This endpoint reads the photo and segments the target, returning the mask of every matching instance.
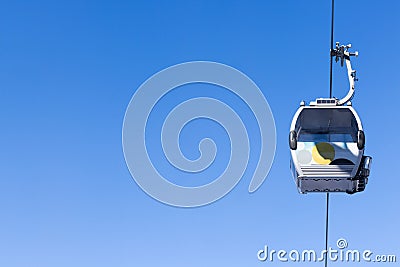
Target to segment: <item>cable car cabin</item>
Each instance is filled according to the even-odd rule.
[[[290,130],[289,143],[291,151],[291,170],[300,193],[317,192],[339,192],[356,193],[364,190],[367,183],[370,170],[371,157],[364,156],[365,137],[360,119],[356,112],[350,105],[342,106],[337,104],[337,99],[318,99],[309,106],[305,106],[303,101],[292,121]]]

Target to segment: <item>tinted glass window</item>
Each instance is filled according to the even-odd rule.
[[[357,142],[357,133],[358,129],[357,122],[353,114],[349,109],[343,108],[307,108],[302,111],[296,123],[296,130],[298,133],[298,140],[304,142],[310,141],[317,142]]]

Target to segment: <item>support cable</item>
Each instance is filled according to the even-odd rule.
[[[330,47],[330,87],[329,85],[330,98],[332,98],[332,90],[333,70],[333,56],[332,52],[334,48],[334,40],[333,42],[334,34],[334,0],[331,0],[331,26]],[[330,192],[326,193],[326,211],[325,232],[325,252],[326,250],[325,259],[325,267],[329,266],[328,265],[328,240],[329,212],[329,193]]]
[[[332,87],[333,69],[333,55],[332,53],[334,49],[334,40],[333,42],[334,34],[334,0],[332,0],[331,13],[331,26],[330,45],[330,87],[329,85],[330,91],[330,98],[332,98]]]
[[[328,255],[327,250],[328,252],[328,233],[329,215],[329,193],[326,193],[326,211],[325,234],[325,252],[326,250],[325,259],[325,267],[327,267]]]

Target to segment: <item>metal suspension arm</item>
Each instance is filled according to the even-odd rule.
[[[348,92],[346,96],[338,101],[337,104],[339,105],[343,105],[350,101],[353,97],[355,92],[355,81],[357,81],[356,75],[356,71],[352,69],[350,58],[352,56],[358,56],[358,52],[356,52],[352,53],[347,50],[351,48],[351,44],[345,45],[347,46],[342,45],[341,47],[337,41],[336,45],[336,49],[332,50],[331,52],[331,56],[334,57],[336,62],[341,61],[341,66],[343,66],[344,61],[346,64],[348,76],[350,87]]]

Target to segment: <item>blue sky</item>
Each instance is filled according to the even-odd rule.
[[[132,1],[3,1],[0,11],[0,123],[0,178],[0,266],[245,266],[282,265],[286,263],[259,262],[255,254],[266,245],[276,249],[324,249],[325,196],[317,194],[298,195],[289,170],[289,151],[287,139],[291,119],[301,100],[309,101],[329,94],[330,1],[199,1],[143,1],[139,3]],[[132,179],[124,161],[121,143],[122,124],[126,107],[138,87],[153,74],[169,66],[193,60],[208,60],[227,64],[245,73],[260,87],[271,108],[276,122],[277,144],[275,159],[268,177],[260,189],[253,194],[246,192],[252,175],[247,172],[240,182],[225,198],[205,207],[189,209],[171,207],[156,201],[144,193]],[[331,197],[329,245],[335,247],[336,239],[345,237],[353,249],[370,249],[377,253],[399,255],[399,187],[397,135],[400,131],[398,103],[400,96],[397,45],[400,41],[398,12],[400,5],[398,1],[336,1],[335,40],[345,43],[351,42],[360,55],[353,63],[359,78],[353,103],[362,119],[367,139],[366,154],[373,156],[372,173],[366,191],[357,195],[336,194]],[[334,96],[341,97],[347,92],[346,71],[337,65],[334,70]],[[198,135],[213,135],[224,147],[226,140],[221,129],[205,121]],[[189,129],[181,138],[182,148],[189,158],[196,155],[194,138]],[[321,263],[290,263],[294,266],[322,266]],[[170,105],[178,97],[166,99]],[[227,162],[222,158],[218,162],[221,166]],[[213,89],[208,86],[203,94]],[[222,170],[218,165],[213,171]]]

